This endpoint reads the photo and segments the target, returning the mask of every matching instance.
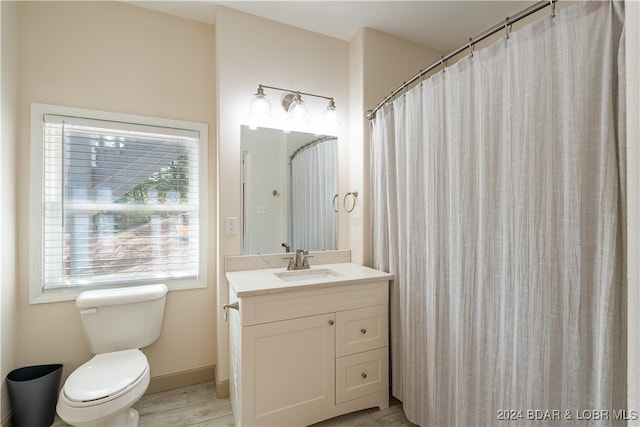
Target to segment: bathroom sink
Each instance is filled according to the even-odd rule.
[[[310,269],[306,270],[298,270],[274,273],[277,277],[286,282],[316,280],[322,280],[329,279],[341,276],[340,274],[332,270],[328,269]]]

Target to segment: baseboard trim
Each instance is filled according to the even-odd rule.
[[[214,373],[216,380],[216,396],[219,398],[228,398],[230,395],[230,391],[229,380],[227,380],[221,381],[216,378],[220,378],[219,377],[217,373],[216,367],[214,364]]]
[[[202,383],[215,380],[215,365],[202,367],[180,372],[156,376],[151,378],[149,386],[145,394],[151,394],[183,387]]]

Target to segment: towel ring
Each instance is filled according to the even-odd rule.
[[[356,205],[357,198],[358,196],[358,192],[356,191],[352,191],[354,192],[350,192],[346,193],[343,199],[343,206],[345,210],[345,211],[349,213],[353,211]],[[347,200],[350,195],[353,200],[351,208],[347,208]]]

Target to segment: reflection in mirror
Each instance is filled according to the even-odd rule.
[[[242,174],[242,219],[243,229],[242,254],[273,253],[302,249],[314,251],[336,249],[338,236],[338,215],[337,211],[338,175],[337,138],[298,132],[287,133],[277,129],[260,128],[253,130],[246,126],[241,126]]]

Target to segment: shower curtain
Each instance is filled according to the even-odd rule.
[[[402,401],[408,419],[423,426],[560,425],[584,422],[611,425],[626,417],[626,372],[624,252],[624,100],[623,3],[581,2],[543,18],[446,68],[380,109],[371,125],[373,267],[394,273],[391,289],[391,327],[392,393]]]
[[[290,160],[291,170],[291,249],[320,250],[333,250],[337,248],[337,213],[334,208],[334,198],[337,193],[337,139],[333,137],[324,137],[310,143],[292,156]]]

